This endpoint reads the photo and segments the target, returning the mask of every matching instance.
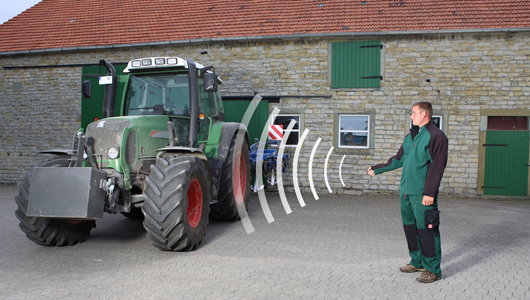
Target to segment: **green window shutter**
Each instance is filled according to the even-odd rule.
[[[369,88],[380,87],[380,83],[382,79],[381,74],[381,40],[366,41],[332,42],[332,49],[331,88]]]

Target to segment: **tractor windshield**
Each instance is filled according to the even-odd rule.
[[[125,115],[158,115],[181,116],[190,116],[190,111],[189,106],[190,102],[189,97],[189,86],[187,73],[163,73],[165,74],[147,75],[131,75],[126,94],[126,106]]]

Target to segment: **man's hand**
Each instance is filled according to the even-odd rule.
[[[372,176],[376,175],[375,174],[375,173],[370,166],[366,172],[368,174]]]
[[[431,206],[434,202],[434,197],[429,196],[425,195],[424,196],[422,202],[423,205],[426,206]]]

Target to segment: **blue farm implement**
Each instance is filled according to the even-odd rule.
[[[278,158],[278,149],[273,148],[269,149],[260,149],[260,144],[257,140],[255,143],[250,146],[250,159],[251,171],[255,174],[258,166],[261,166],[263,174],[266,176],[268,184],[269,182],[272,186],[276,184],[276,177]],[[288,169],[288,154],[283,154],[280,161],[282,173],[286,173]],[[263,185],[259,186],[257,177],[256,175],[255,184],[250,187],[255,192],[264,187]],[[273,141],[261,144],[265,146],[268,145],[277,145],[279,140],[273,140]]]

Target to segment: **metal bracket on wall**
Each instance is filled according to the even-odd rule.
[[[372,48],[379,47],[381,50],[383,47],[383,45],[363,45],[365,46],[361,46],[361,48]]]
[[[361,77],[361,79],[378,79],[383,80],[383,76],[369,76],[365,77]]]

